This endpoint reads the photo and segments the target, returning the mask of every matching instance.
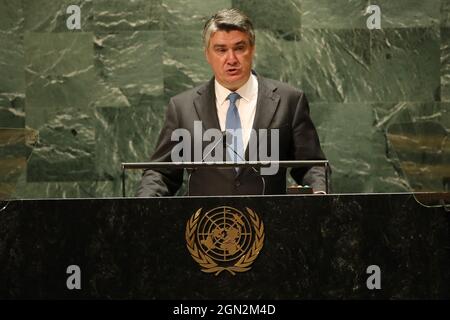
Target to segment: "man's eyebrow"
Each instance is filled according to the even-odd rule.
[[[246,45],[247,43],[247,42],[243,40],[241,41],[240,41],[232,45],[235,46]],[[217,48],[224,48],[228,46],[224,44],[223,44],[216,44],[212,47]]]

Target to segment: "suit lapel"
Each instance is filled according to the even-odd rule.
[[[253,124],[253,128],[256,132],[256,135],[258,135],[258,129],[268,129],[274,116],[279,104],[280,96],[275,93],[277,87],[267,81],[263,78],[257,75],[258,79],[258,95],[255,116]],[[246,159],[249,160],[250,158],[249,153],[249,149],[247,146],[246,153]],[[249,143],[255,143],[254,138],[256,137],[251,137]],[[253,155],[252,159],[257,159],[256,155]]]
[[[253,126],[254,130],[268,128],[273,118],[279,104],[280,96],[275,93],[277,87],[267,81],[263,77],[258,76],[258,96],[257,101],[256,112],[254,121]]]
[[[214,84],[214,78],[212,78],[207,84],[199,88],[197,92],[198,96],[194,100],[194,106],[199,118],[202,122],[203,128],[206,130],[211,128],[215,128],[220,130],[220,126],[216,108],[216,102]]]
[[[245,157],[246,161],[252,160],[259,159],[258,155],[253,154],[251,157],[249,153],[250,151],[249,145],[252,144],[257,143],[258,137],[257,139],[259,129],[268,129],[278,107],[280,98],[278,94],[275,93],[277,87],[273,85],[267,81],[263,78],[257,75],[258,81],[258,93],[255,116],[252,128],[256,131],[256,136],[251,136],[245,152]],[[237,177],[239,177],[243,174],[244,170],[239,170]],[[259,146],[257,146],[256,151],[259,150]],[[257,140],[257,141],[254,141],[256,137]],[[245,169],[248,170],[253,170],[251,169]]]

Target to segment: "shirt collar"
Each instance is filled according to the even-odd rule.
[[[248,80],[245,84],[235,91],[245,100],[248,102],[253,98],[257,91],[257,78],[252,72]],[[217,101],[220,105],[224,103],[228,96],[232,91],[231,91],[223,86],[215,79],[215,92]]]

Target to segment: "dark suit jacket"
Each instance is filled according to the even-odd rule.
[[[280,138],[279,151],[279,160],[326,160],[322,151],[316,130],[310,118],[308,102],[303,92],[277,81],[258,76],[258,95],[253,129],[279,129]],[[194,121],[202,121],[203,129],[215,128],[220,129],[216,108],[214,77],[208,83],[182,93],[170,99],[166,115],[165,123],[161,131],[157,145],[151,161],[171,162],[171,150],[179,141],[171,141],[172,130],[179,128],[186,128],[193,137],[194,127]],[[266,175],[262,177],[250,168],[241,169],[237,175],[234,169],[206,168],[208,169],[198,169],[190,173],[188,191],[190,195],[222,195],[261,194],[264,188],[264,194],[281,194],[286,193],[286,168],[280,168],[277,174],[272,176]],[[145,170],[142,177],[136,196],[141,197],[174,195],[180,187],[183,181],[183,169],[174,170]],[[291,169],[291,175],[297,183],[311,185],[315,191],[325,191],[325,169],[321,167]],[[245,158],[249,159],[248,149]]]

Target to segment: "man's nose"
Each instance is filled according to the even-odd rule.
[[[234,50],[231,49],[227,51],[227,63],[230,64],[234,64],[238,62],[238,60],[234,51]]]

